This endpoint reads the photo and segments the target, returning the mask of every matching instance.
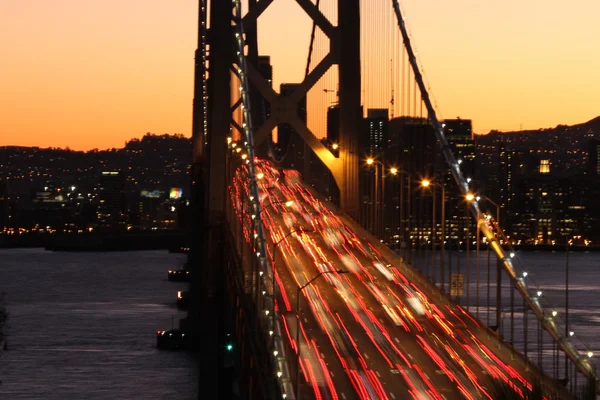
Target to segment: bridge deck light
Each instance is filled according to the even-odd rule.
[[[472,193],[468,193],[465,195],[465,199],[470,202],[474,200],[475,198],[475,197]]]
[[[525,279],[528,275],[528,272],[524,271],[526,272],[523,272],[523,276]]]
[[[556,317],[557,313],[558,314],[556,310],[553,310],[552,312],[552,316],[555,317]]]
[[[336,143],[334,143],[333,142],[332,147],[333,150],[337,150],[339,147],[340,146]]]
[[[257,179],[259,179],[259,180],[264,178],[264,173],[261,172],[256,175]]]
[[[593,352],[591,351],[590,350],[587,354],[589,359],[590,358],[593,356]]]
[[[284,203],[285,205],[285,206],[289,208],[290,207],[294,204],[294,201],[293,200],[289,200]]]
[[[574,331],[570,331],[569,333],[569,337],[570,335],[571,337],[576,333]]]
[[[390,172],[392,175],[396,175],[398,171],[398,169],[393,167],[391,169],[390,167]]]
[[[537,296],[540,297],[541,297],[542,293],[542,291],[537,291]]]
[[[516,253],[511,252],[510,255],[511,258],[514,258],[515,254]]]

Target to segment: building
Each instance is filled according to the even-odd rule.
[[[327,112],[327,141],[332,144],[339,144],[339,140],[340,118],[340,112],[339,105],[336,104],[328,107]]]
[[[252,111],[253,124],[256,129],[260,128],[270,118],[271,112],[271,104],[265,99],[254,85],[251,85]],[[273,69],[270,60],[270,56],[258,56],[258,62],[257,69],[259,73],[270,87],[272,87]],[[269,158],[269,150],[273,148],[272,135],[271,133],[266,140],[255,149],[256,155],[261,158]]]
[[[588,172],[591,174],[600,176],[600,140],[589,140],[588,161]]]
[[[443,124],[444,134],[451,150],[460,167],[463,176],[469,184],[469,187],[480,187],[480,185],[474,181],[476,169],[476,153],[471,120],[458,118],[444,120]],[[463,242],[469,231],[473,232],[473,222],[469,212],[466,206],[464,198],[449,168],[445,168],[443,174],[443,180],[446,186],[446,234],[455,242]]]
[[[276,145],[276,152],[277,158],[281,160],[284,167],[295,169],[305,176],[309,175],[310,169],[310,154],[312,151],[290,125],[286,123],[278,124],[278,129]],[[305,124],[307,120],[307,101],[305,96],[300,101],[297,106],[297,115]],[[297,84],[283,83],[280,88],[280,94],[283,96],[290,96],[299,85]]]
[[[103,171],[99,178],[98,203],[97,215],[98,225],[110,229],[118,229],[125,226],[127,219],[127,214],[125,190],[125,177],[120,171]]]
[[[273,70],[272,66],[270,62],[270,56],[258,56],[258,71],[268,84],[272,88]],[[257,120],[261,125],[269,118],[271,114],[271,105],[267,100],[263,98],[261,103],[262,105],[260,112],[262,115],[262,119]]]
[[[7,228],[9,224],[8,222],[9,218],[9,198],[8,185],[6,180],[0,180],[0,232]]]
[[[375,157],[380,158],[383,156],[388,140],[388,134],[389,122],[388,109],[367,109],[367,118],[364,119],[364,124],[359,141],[361,156],[365,158],[368,157]]]

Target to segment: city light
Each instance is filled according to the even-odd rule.
[[[428,180],[423,180],[421,183],[421,184],[423,187],[427,187],[430,186],[431,182]]]
[[[557,317],[555,316],[559,313],[555,310],[552,311],[552,316],[555,317]]]
[[[537,291],[537,296],[540,297],[541,297],[542,293],[542,291]]]
[[[366,160],[366,162],[368,165],[372,165],[374,163],[374,159],[370,158]]]
[[[589,359],[590,358],[593,356],[593,352],[591,351],[590,350],[587,354]]]
[[[570,335],[571,337],[576,333],[574,331],[570,331],[569,333],[569,337]]]
[[[398,169],[393,167],[391,169],[390,167],[390,172],[392,175],[396,175],[398,171]]]
[[[511,252],[510,254],[510,258],[514,258],[515,257],[515,253]]]
[[[523,272],[523,277],[526,278],[528,274],[528,272]]]
[[[340,146],[336,143],[334,143],[333,145],[332,143],[332,148],[333,150],[337,150],[339,147]]]

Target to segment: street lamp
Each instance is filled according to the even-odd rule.
[[[444,261],[445,233],[445,185],[430,181],[431,180],[424,180],[420,183],[422,187],[427,188],[431,186],[435,186],[442,189],[441,218],[441,233],[442,237],[441,242],[440,268],[441,282],[441,286],[442,292],[444,292],[445,280]],[[433,248],[435,251],[435,199],[434,197],[433,206],[433,229],[432,236]]]
[[[499,240],[501,230],[500,221],[500,206],[487,196],[479,195],[475,196],[469,192],[466,196],[467,201],[477,201],[484,200],[492,204],[496,209],[496,231],[497,229],[496,237],[499,242]],[[496,315],[498,326],[499,326],[501,303],[501,268],[499,260],[497,264],[496,301]],[[487,267],[488,281],[487,295],[488,317],[489,319],[489,313],[490,293],[489,286],[490,264],[489,249],[490,243],[488,243],[488,263]],[[479,243],[476,244],[476,254],[477,264],[479,261]],[[479,221],[477,221],[478,229],[477,239],[479,242]],[[479,294],[479,283],[477,283],[477,298]],[[514,253],[511,253],[511,258],[514,257]],[[476,268],[478,269],[478,263]]]
[[[300,340],[300,299],[301,293],[305,288],[311,284],[316,280],[322,276],[326,274],[330,274],[334,273],[343,274],[349,273],[351,271],[339,269],[337,270],[331,270],[323,271],[318,274],[302,286],[297,289],[297,301],[296,310],[297,314],[296,337],[297,350],[296,365],[296,393],[295,398],[298,399],[299,388],[300,380],[300,349],[301,351]]]
[[[294,201],[292,200],[288,200],[284,201],[275,201],[269,202],[269,204],[261,209],[257,215],[257,216],[261,215],[261,213],[270,207],[271,207],[274,205],[283,204],[286,208],[290,208],[294,203]]]
[[[332,147],[333,150],[337,150],[339,147],[340,146],[336,143],[334,143],[333,142]]]
[[[278,241],[273,244],[272,270],[273,298],[273,319],[275,314],[275,267],[276,261],[277,247],[290,236],[295,233],[307,233],[314,232],[311,230],[306,230],[301,227],[297,227],[297,228],[289,232],[282,238]]]
[[[381,238],[380,230],[381,220],[380,216],[379,199],[379,191],[378,187],[379,181],[379,170],[378,165],[381,166],[382,171],[381,178],[381,203],[382,205],[381,210],[385,209],[384,208],[385,194],[385,187],[384,180],[385,176],[384,171],[384,165],[379,161],[373,158],[368,158],[365,163],[370,166],[373,165],[375,166],[375,177],[374,212],[373,219],[374,217],[373,230],[375,235]],[[380,213],[383,215],[383,212]]]
[[[401,244],[401,249],[404,245],[404,258],[406,261],[407,257],[406,251],[407,243],[406,230],[404,224],[404,174],[407,174],[410,178],[410,174],[402,169],[391,167],[389,173],[394,176],[400,173],[400,185],[399,208],[399,216],[400,222],[399,227],[402,235]],[[410,215],[410,183],[408,186],[407,200],[408,198],[408,211]],[[411,248],[412,251],[412,245]]]

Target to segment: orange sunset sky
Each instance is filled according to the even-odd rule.
[[[0,0],[0,145],[56,146],[82,150],[122,146],[126,140],[149,132],[190,134],[194,50],[196,46],[197,0]],[[492,129],[510,130],[531,129],[584,122],[600,114],[600,0],[575,0],[570,2],[554,0],[408,0],[400,2],[441,117],[472,118],[476,133],[485,133]],[[270,55],[274,70],[274,83],[299,81],[303,77],[309,38],[310,23],[293,0],[277,0],[260,19],[260,53]]]

